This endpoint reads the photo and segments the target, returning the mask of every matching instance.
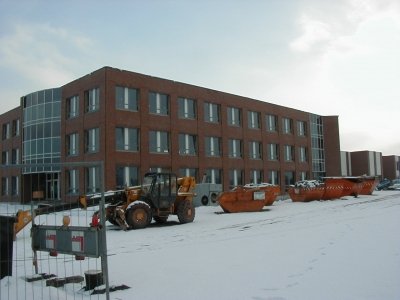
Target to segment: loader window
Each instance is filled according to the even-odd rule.
[[[143,191],[145,195],[149,194],[151,191],[152,181],[153,183],[153,177],[145,177],[143,181],[142,188]]]
[[[160,196],[167,196],[167,198],[170,194],[170,178],[169,174],[160,174],[158,178],[158,182],[160,190]]]

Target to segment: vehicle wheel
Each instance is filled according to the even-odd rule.
[[[217,201],[217,196],[219,196],[215,193],[212,193],[211,196],[211,201],[214,205]]]
[[[209,201],[207,196],[203,196],[201,200],[202,205],[207,206],[209,202]]]
[[[154,219],[156,223],[163,224],[167,222],[168,216],[154,216],[153,219]]]
[[[193,222],[195,215],[195,208],[192,201],[186,200],[184,200],[178,205],[177,214],[179,220],[181,224],[186,223]]]
[[[139,229],[144,228],[150,224],[152,218],[151,215],[151,209],[149,205],[143,202],[137,202],[139,203],[135,203],[128,208],[126,212],[126,221],[129,226],[134,229]]]

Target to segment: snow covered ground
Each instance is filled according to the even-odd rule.
[[[376,191],[370,196],[349,197],[345,199],[330,201],[315,201],[308,203],[294,203],[289,200],[278,201],[261,212],[225,214],[219,206],[197,208],[195,221],[189,224],[179,225],[173,216],[166,226],[152,225],[145,229],[125,232],[109,224],[107,229],[108,260],[110,285],[126,284],[132,288],[126,290],[111,292],[110,299],[249,299],[253,300],[316,299],[400,299],[400,191]],[[81,290],[85,283],[69,284],[62,288],[46,287],[44,281],[29,283],[23,280],[24,276],[33,274],[28,226],[17,239],[14,245],[15,258],[13,276],[4,278],[0,284],[1,299],[104,299],[105,295],[95,296]],[[39,272],[55,273],[59,276],[82,275],[86,270],[99,267],[98,259],[88,259],[82,262],[63,255],[49,259],[47,253],[40,253]],[[82,221],[81,213],[72,211],[72,225],[90,222],[86,218]],[[61,218],[62,212],[56,218]]]

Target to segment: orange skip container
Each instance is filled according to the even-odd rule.
[[[277,197],[280,193],[280,187],[276,185],[266,184],[247,184],[249,185],[235,187],[234,189],[220,193],[217,199],[222,209],[226,212],[232,213],[243,212],[252,212],[261,211],[264,206],[268,206],[273,204]]]

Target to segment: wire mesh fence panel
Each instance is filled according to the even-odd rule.
[[[100,191],[102,201],[97,205],[83,209],[78,205],[79,193],[74,197],[63,198],[59,192],[54,193],[54,188],[59,189],[59,181],[49,181],[48,177],[44,176],[44,185],[48,184],[48,190],[37,190],[38,184],[33,184],[31,178],[23,173],[24,165],[16,166],[0,166],[2,182],[2,188],[0,198],[0,272],[1,276],[0,285],[0,300],[23,299],[109,299],[108,275],[105,227],[99,226],[104,220],[104,191],[102,186]],[[24,181],[18,190],[10,198],[5,186],[9,174],[19,174]],[[92,216],[99,211],[103,211],[100,224],[93,227]],[[65,163],[53,165],[59,167],[61,173],[65,169],[78,165]],[[97,162],[91,163],[79,163],[80,166],[99,166],[102,170],[102,164]],[[32,175],[36,181],[40,176]]]

